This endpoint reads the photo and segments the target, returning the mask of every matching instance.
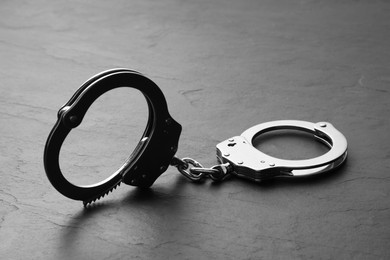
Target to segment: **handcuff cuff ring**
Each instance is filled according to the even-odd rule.
[[[57,121],[50,133],[45,146],[44,155],[44,165],[47,176],[52,185],[62,194],[69,198],[83,201],[85,205],[100,198],[111,191],[122,182],[129,185],[144,187],[150,187],[155,181],[168,167],[176,151],[181,130],[181,126],[170,116],[164,95],[157,85],[149,79],[138,72],[126,69],[112,69],[98,74],[87,81],[81,86],[66,104],[62,106],[57,115]],[[97,98],[106,92],[117,87],[128,87],[137,89],[145,96],[149,110],[149,116],[145,130],[137,146],[125,163],[114,173],[106,179],[98,183],[91,185],[78,186],[68,181],[61,171],[59,164],[59,156],[61,147],[69,132],[80,124],[88,109]]]
[[[331,124],[327,122],[314,123],[297,120],[278,120],[259,124],[248,129],[239,136],[232,137],[222,142],[217,145],[217,157],[221,163],[229,163],[232,167],[232,173],[238,176],[256,181],[277,177],[302,177],[320,174],[334,169],[341,165],[347,157],[347,141],[344,135],[340,132]],[[260,151],[253,146],[254,139],[260,135],[266,132],[283,129],[298,130],[313,134],[314,138],[328,146],[330,150],[321,156],[309,159],[299,160],[288,160],[276,158],[266,154]]]

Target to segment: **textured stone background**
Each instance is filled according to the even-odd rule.
[[[0,242],[1,259],[247,259],[390,259],[390,150],[389,146],[390,22],[390,2],[377,0],[345,1],[296,0],[258,1],[253,0],[235,1],[55,1],[42,0],[38,1],[0,1]],[[240,133],[252,125],[272,120],[297,119],[315,122],[328,120],[347,136],[349,144],[349,158],[346,165],[332,174],[318,178],[294,181],[278,180],[258,185],[247,181],[232,179],[219,185],[208,182],[198,185],[189,182],[172,167],[160,177],[151,190],[145,192],[132,187],[123,186],[88,210],[83,209],[82,204],[62,196],[50,184],[45,175],[42,158],[46,138],[56,119],[57,111],[83,82],[96,73],[114,67],[128,67],[144,73],[161,87],[166,96],[171,114],[183,127],[178,156],[190,156],[209,166],[215,164],[215,145],[220,141]],[[147,108],[142,96],[134,90],[119,89],[109,93],[94,104],[80,127],[72,132],[61,153],[61,168],[73,182],[87,183],[100,180],[116,169],[133,149],[145,125]],[[285,138],[276,137],[264,142],[265,150],[283,157],[306,157],[323,152],[323,148],[302,137],[290,135]]]

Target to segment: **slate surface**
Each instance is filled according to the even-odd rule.
[[[390,36],[390,3],[386,1],[318,1],[314,0],[274,1],[53,1],[0,1],[0,158],[1,162],[0,203],[0,255],[2,259],[308,259],[390,259],[390,151],[388,137],[389,130]],[[184,126],[178,156],[190,156],[209,166],[215,165],[215,145],[222,140],[239,134],[250,126],[271,120],[296,119],[315,122],[328,120],[348,138],[349,158],[347,164],[336,172],[322,177],[296,181],[278,180],[262,184],[232,179],[218,185],[208,182],[198,185],[189,182],[171,166],[148,192],[124,185],[86,211],[80,202],[65,198],[52,187],[45,176],[42,159],[44,145],[48,134],[56,119],[57,111],[83,82],[96,73],[114,67],[128,67],[144,73],[158,84],[166,96],[172,116]],[[133,149],[146,123],[147,106],[139,92],[121,89],[109,93],[94,104],[80,127],[73,131],[66,141],[61,157],[61,166],[71,180],[78,183],[90,183],[103,178],[116,169]],[[285,137],[275,136],[263,142],[266,151],[285,158],[310,157],[324,152],[323,147],[313,143],[304,136],[289,135]]]

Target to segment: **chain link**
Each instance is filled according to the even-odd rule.
[[[174,156],[171,162],[171,165],[176,167],[180,173],[182,173],[184,176],[193,181],[198,182],[208,177],[215,181],[222,181],[231,173],[232,169],[231,165],[228,163],[216,165],[210,168],[204,168],[200,163],[195,160],[191,158],[185,158],[181,159]]]

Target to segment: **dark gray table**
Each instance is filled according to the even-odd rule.
[[[58,2],[44,0],[40,1],[1,1],[0,6],[0,155],[1,164],[0,205],[0,259],[323,259],[390,259],[390,248],[389,105],[390,65],[390,3],[386,1],[140,1],[84,1]],[[47,180],[42,163],[43,148],[48,134],[56,119],[57,110],[85,80],[94,74],[113,67],[127,67],[141,71],[157,83],[165,93],[172,116],[184,126],[177,156],[195,158],[206,166],[215,165],[215,145],[220,141],[240,133],[254,124],[281,119],[296,119],[314,122],[329,121],[348,137],[349,157],[347,164],[331,174],[303,180],[277,180],[260,184],[232,178],[223,183],[192,184],[171,167],[162,175],[151,189],[144,191],[128,186],[122,186],[90,209],[84,209],[81,202],[70,200],[58,193]],[[94,104],[81,126],[71,133],[61,154],[61,166],[71,181],[82,183],[100,180],[116,169],[133,149],[145,125],[148,107],[142,97],[136,90],[119,89],[109,93]],[[272,154],[285,158],[304,158],[323,153],[325,148],[300,135],[289,134],[285,136],[271,136],[257,146]]]

